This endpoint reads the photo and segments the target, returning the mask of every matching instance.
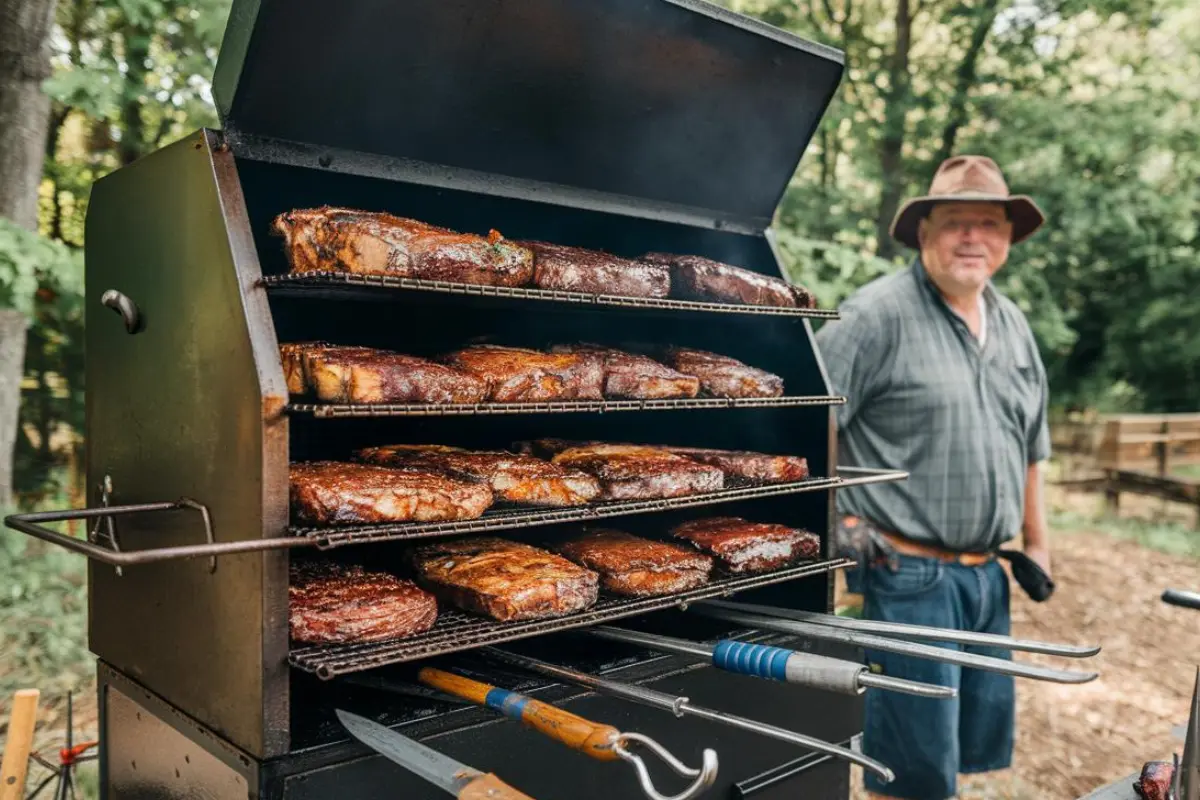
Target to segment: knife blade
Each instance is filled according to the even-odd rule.
[[[337,708],[335,712],[340,722],[353,737],[385,757],[409,770],[425,780],[462,800],[534,800],[528,796],[505,784],[495,775],[477,770],[384,726],[352,713]]]

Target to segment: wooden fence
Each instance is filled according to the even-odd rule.
[[[1124,414],[1062,420],[1052,425],[1052,438],[1056,452],[1082,457],[1085,475],[1071,474],[1061,481],[1061,485],[1104,491],[1112,508],[1119,507],[1121,493],[1130,492],[1193,505],[1197,508],[1197,526],[1200,527],[1200,414]]]

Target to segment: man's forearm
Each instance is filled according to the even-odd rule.
[[[1028,465],[1026,484],[1024,517],[1022,530],[1025,549],[1049,547],[1044,504],[1042,471],[1039,463]]]

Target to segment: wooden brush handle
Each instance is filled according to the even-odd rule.
[[[419,671],[419,680],[429,686],[450,694],[494,709],[522,723],[567,746],[598,760],[611,761],[620,758],[612,747],[619,736],[617,729],[611,726],[598,724],[564,710],[520,694],[427,666]]]
[[[531,797],[507,785],[493,774],[488,773],[476,779],[464,787],[457,796],[459,800],[534,800]]]
[[[2,759],[0,759],[0,800],[23,800],[29,758],[31,753],[36,721],[37,708],[40,692],[36,689],[26,689],[15,692]]]

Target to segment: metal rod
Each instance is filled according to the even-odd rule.
[[[1079,646],[1018,639],[1002,635],[953,630],[912,624],[850,619],[826,614],[756,604],[713,600],[703,603],[708,606],[806,622],[838,628],[888,636],[892,638],[947,642],[968,645],[982,645],[996,648],[1075,658],[1092,657],[1100,652],[1101,646]]]
[[[836,488],[841,488],[878,483],[905,480],[909,477],[908,471],[885,469],[850,467],[838,466],[837,471],[839,479],[843,473],[849,475],[859,475],[859,477],[842,478],[841,486]]]
[[[1071,684],[1085,683],[1097,678],[1099,674],[1054,669],[932,646],[900,641],[893,639],[820,625],[719,608],[704,603],[689,607],[690,611],[706,616],[759,628],[812,638],[839,642],[987,671],[1044,681]]]
[[[1169,604],[1192,609],[1200,609],[1200,593],[1174,589],[1166,589],[1161,596],[1162,601]]]
[[[956,696],[957,689],[892,678],[881,680],[879,675],[866,679],[870,672],[865,665],[821,655],[729,640],[720,640],[714,646],[660,635],[603,626],[598,626],[584,631],[589,634],[610,640],[641,645],[660,650],[703,656],[711,659],[714,666],[725,671],[805,686],[843,694],[861,694],[867,687],[883,689],[926,697],[950,698]]]
[[[874,773],[887,782],[894,780],[894,774],[886,765],[862,754],[813,737],[720,711],[694,705],[685,697],[676,697],[644,687],[618,682],[492,647],[487,647],[481,652],[502,662],[565,681],[572,682],[603,693],[666,711],[680,718],[690,715],[790,743],[854,763]]]

